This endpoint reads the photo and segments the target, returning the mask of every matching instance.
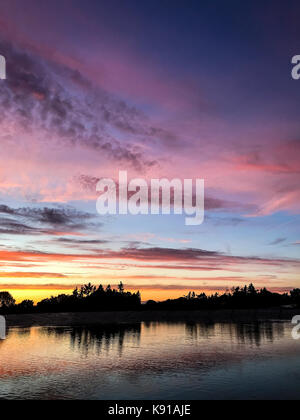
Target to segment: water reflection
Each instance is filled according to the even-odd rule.
[[[52,336],[58,339],[63,336],[66,336],[70,338],[70,347],[75,351],[77,350],[82,352],[86,356],[88,356],[90,352],[96,353],[98,356],[103,350],[107,353],[111,351],[118,351],[119,356],[122,356],[124,343],[132,342],[138,346],[139,344],[141,332],[141,323],[136,323],[134,324],[107,325],[101,327],[93,325],[84,327],[62,328],[52,327],[54,328],[45,328],[41,330],[41,334]]]
[[[196,340],[200,338],[204,338],[208,339],[218,334],[217,327],[221,328],[223,334],[230,336],[231,341],[251,345],[256,345],[258,348],[262,343],[267,342],[273,343],[273,341],[281,339],[284,335],[284,323],[276,323],[268,321],[263,322],[243,323],[230,324],[232,323],[225,324],[203,323],[186,323],[186,334]]]
[[[52,327],[30,328],[12,328],[7,330],[7,339],[13,336],[21,338],[25,340],[31,336],[34,332],[42,338],[54,340],[56,343],[69,341],[70,350],[75,352],[79,351],[87,357],[90,353],[97,354],[113,352],[117,352],[120,357],[123,353],[124,345],[131,345],[137,348],[140,347],[141,337],[143,335],[144,341],[153,340],[163,346],[170,347],[175,335],[181,347],[183,345],[182,338],[184,335],[188,341],[201,342],[220,343],[222,338],[234,345],[254,346],[258,347],[283,339],[286,331],[286,324],[279,322],[263,321],[265,322],[241,323],[215,323],[209,322],[205,323],[189,322],[184,323],[168,322],[154,322],[127,324],[99,325],[90,325],[74,327]],[[148,345],[154,344],[149,341]],[[0,345],[5,342],[0,341]]]
[[[291,339],[291,324],[278,322],[232,323],[169,323],[152,322],[123,325],[41,328],[10,328],[5,341],[0,342],[0,398],[43,399],[166,399],[237,398],[258,398],[267,393],[272,398],[282,398],[285,394],[294,395],[300,387],[300,361],[299,350],[300,342]],[[288,377],[286,382],[281,376]]]

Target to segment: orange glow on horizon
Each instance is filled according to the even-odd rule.
[[[15,287],[11,289],[9,288],[1,289],[0,291],[6,291],[10,293],[16,301],[16,303],[20,303],[24,300],[33,300],[35,304],[41,300],[62,294],[70,295],[74,288],[63,289],[59,288],[55,289],[50,289],[48,288],[44,289],[40,288],[34,289],[22,288],[19,289]],[[185,290],[179,289],[181,290],[155,289],[144,289],[140,288],[139,291],[141,292],[143,302],[150,300],[161,301],[169,299],[175,299],[183,296],[189,293],[189,289]],[[208,290],[195,288],[195,293],[205,293],[208,295],[218,292],[220,293],[224,293],[224,290]],[[134,288],[126,287],[126,290],[132,292],[137,292],[139,289]]]
[[[148,300],[161,301],[169,299],[176,299],[184,296],[193,291],[197,294],[204,293],[208,296],[216,293],[223,294],[227,291],[223,288],[208,289],[196,287],[193,290],[189,289],[152,289],[139,287],[139,289],[129,286],[124,289],[133,293],[139,290],[142,298],[142,302],[147,302]],[[10,293],[18,304],[24,300],[33,300],[35,304],[44,299],[63,294],[70,295],[75,287],[65,287],[67,288],[60,287],[54,288],[49,287],[25,288],[18,288],[14,286],[11,288],[0,288],[0,291],[6,291]],[[278,290],[270,288],[271,291],[281,293],[285,292],[285,290]],[[116,284],[111,287],[117,288]]]

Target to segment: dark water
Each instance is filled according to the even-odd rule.
[[[175,399],[300,399],[300,341],[293,340],[291,333],[292,327],[291,323],[273,322],[247,324],[175,324],[157,323],[99,328],[92,327],[76,328],[48,328],[10,329],[7,339],[0,342],[0,398],[23,399]]]

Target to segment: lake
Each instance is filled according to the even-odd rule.
[[[255,323],[217,323],[213,324],[195,323],[145,323],[102,327],[58,327],[10,328],[6,340],[0,342],[0,399],[111,399],[115,400],[134,399],[196,400],[203,399],[300,399],[300,340],[294,340],[291,335],[292,327],[291,323],[274,321]]]

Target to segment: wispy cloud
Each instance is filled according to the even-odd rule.
[[[205,268],[205,270],[226,269],[232,269],[245,266],[256,266],[265,267],[269,266],[288,267],[300,267],[300,259],[282,258],[269,258],[251,257],[231,256],[218,252],[199,249],[188,248],[184,249],[166,248],[130,248],[123,248],[117,251],[107,249],[95,250],[93,252],[81,254],[77,253],[50,253],[38,251],[22,251],[0,250],[0,260],[4,262],[10,261],[21,262],[29,261],[32,262],[49,262],[53,261],[60,262],[77,262],[109,260],[120,261],[133,261],[141,263],[145,263],[147,267],[155,268],[155,264],[150,266],[148,263],[170,263],[179,270],[186,270],[186,263],[192,264],[195,270]],[[173,265],[175,263],[180,265]]]
[[[286,241],[288,239],[286,238],[278,238],[276,239],[269,244],[269,245],[273,246],[278,245]]]
[[[50,208],[46,207],[42,208],[36,207],[14,208],[4,205],[0,205],[0,234],[13,235],[53,235],[55,236],[67,234],[76,234],[82,231],[89,229],[92,220],[95,216],[88,213],[81,212],[69,207],[67,208]],[[101,225],[98,221],[98,226],[102,226]]]

